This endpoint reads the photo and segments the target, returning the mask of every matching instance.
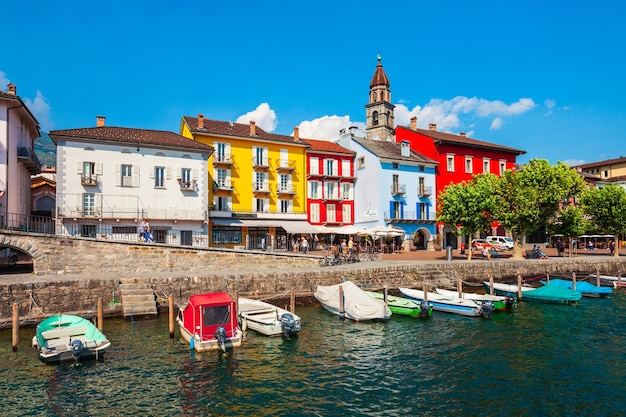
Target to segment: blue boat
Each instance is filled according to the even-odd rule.
[[[473,300],[466,299],[455,297],[448,297],[432,292],[427,292],[426,294],[421,290],[405,288],[399,288],[399,291],[407,298],[419,301],[427,301],[432,304],[434,310],[466,316],[475,317],[482,315],[487,316],[493,311],[493,305],[491,309],[484,309]]]
[[[522,286],[521,289],[523,301],[530,301],[550,303],[563,303],[568,304],[578,302],[582,297],[581,291],[576,291],[554,285],[551,283],[538,288]],[[518,286],[514,284],[507,284],[493,283],[493,288],[496,295],[500,295],[517,297]],[[483,282],[487,292],[489,290],[489,282]]]
[[[597,298],[601,297],[605,297],[612,294],[613,290],[609,287],[605,287],[597,286],[586,281],[577,281],[575,290],[581,292],[583,297],[593,297]],[[557,279],[550,279],[549,284],[573,290],[573,283],[571,280]],[[549,283],[545,281],[541,281],[542,285],[546,285]]]

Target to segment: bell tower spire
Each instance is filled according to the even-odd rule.
[[[372,79],[370,83],[369,103],[365,105],[366,111],[366,135],[368,139],[392,141],[395,133],[394,120],[394,110],[395,106],[391,104],[391,98],[390,83],[384,70],[381,61],[381,57],[379,53],[377,57],[378,62]]]

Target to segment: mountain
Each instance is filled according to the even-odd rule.
[[[47,133],[42,132],[42,136],[35,139],[34,144],[34,151],[37,157],[42,164],[48,167],[56,167],[56,146]]]

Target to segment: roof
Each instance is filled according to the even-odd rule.
[[[305,139],[301,140],[311,146],[308,150],[310,152],[317,151],[315,152],[336,153],[350,155],[352,156],[356,154],[354,151],[345,148],[333,142],[321,140]]]
[[[40,135],[40,128],[39,123],[26,104],[22,100],[19,96],[8,93],[0,90],[0,99],[4,99],[8,100],[17,101],[20,105],[14,108],[23,108],[31,119],[34,124],[38,138]]]
[[[162,147],[177,148],[201,151],[213,152],[213,147],[196,141],[191,140],[175,133],[166,131],[106,126],[98,127],[82,128],[50,131],[49,135],[56,144],[59,139],[81,139],[89,141],[106,142],[113,142],[137,145],[144,145]]]
[[[203,129],[198,128],[198,117],[183,116],[183,120],[192,133],[237,137],[241,138],[289,143],[295,145],[308,146],[304,142],[297,140],[292,136],[273,134],[265,131],[257,125],[255,128],[255,135],[251,135],[250,130],[250,124],[245,124],[214,120],[203,118]]]
[[[427,129],[411,129],[407,127],[397,126],[397,128],[404,129],[418,133],[431,138],[442,143],[453,145],[471,147],[491,150],[519,155],[527,153],[525,152],[527,151],[475,139],[464,136]]]
[[[389,141],[375,140],[353,137],[352,139],[371,152],[379,157],[379,158],[400,160],[410,162],[414,162],[433,165],[438,165],[439,163],[411,149],[409,158],[401,155],[401,143],[398,143]]]
[[[572,166],[572,168],[578,168],[583,169],[592,168],[610,165],[619,164],[623,163],[626,164],[626,157],[621,157],[613,159],[607,160],[606,160],[584,164],[580,165]]]
[[[378,63],[373,77],[370,83],[370,88],[382,85],[386,87],[390,87],[390,83],[383,69],[380,56],[378,56]]]
[[[222,305],[229,304],[235,301],[233,299],[227,292],[217,292],[215,293],[195,294],[190,296],[189,303],[194,306],[209,305]]]

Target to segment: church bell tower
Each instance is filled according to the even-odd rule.
[[[366,137],[369,139],[387,141],[394,141],[395,130],[394,127],[394,105],[391,104],[391,94],[389,81],[383,69],[380,55],[377,56],[378,62],[373,78],[370,83],[369,102],[365,105],[366,111]]]

